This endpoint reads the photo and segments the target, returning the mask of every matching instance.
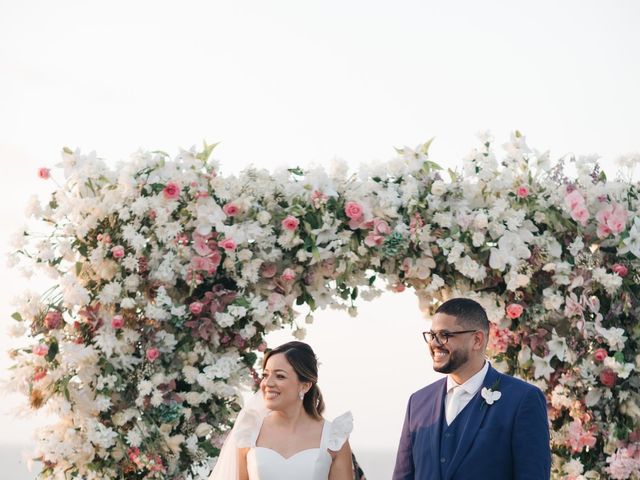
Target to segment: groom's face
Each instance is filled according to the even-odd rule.
[[[433,361],[433,367],[435,371],[448,374],[456,372],[459,368],[468,362],[471,350],[469,343],[469,339],[466,334],[451,336],[443,346],[435,339],[429,343],[429,348]],[[442,333],[447,332],[451,333],[467,329],[457,324],[456,317],[438,312],[433,318],[431,328],[433,332]]]

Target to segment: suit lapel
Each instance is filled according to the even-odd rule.
[[[448,477],[451,478],[466,455],[478,431],[489,408],[481,396],[479,390],[467,407],[471,409],[467,422],[462,432],[459,443],[448,470]],[[494,386],[499,377],[499,373],[489,365],[489,367],[481,388],[485,387],[490,388]]]
[[[434,420],[433,428],[431,430],[431,465],[435,467],[438,471],[438,478],[440,478],[440,448],[441,432],[444,413],[444,400],[446,392],[446,387],[447,383],[446,377],[441,380],[442,384],[439,389],[436,390],[436,394],[432,405],[433,411],[431,412],[431,416]]]

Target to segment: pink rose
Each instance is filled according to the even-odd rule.
[[[62,317],[61,312],[52,310],[48,312],[45,316],[44,321],[45,326],[49,329],[57,329],[61,323]]]
[[[38,172],[38,177],[45,180],[50,178],[50,169],[42,167],[38,169],[37,174]]]
[[[387,235],[391,233],[391,229],[387,222],[384,220],[377,218],[373,220],[373,230],[376,234],[381,235]]]
[[[612,271],[621,277],[625,277],[628,273],[628,268],[624,265],[617,263],[612,266]]]
[[[286,282],[292,281],[296,278],[296,274],[294,270],[290,268],[286,268],[283,272],[281,276],[281,279]]]
[[[344,209],[346,216],[352,220],[358,220],[362,217],[363,213],[363,209],[359,203],[355,202],[347,202]]]
[[[282,221],[282,225],[285,230],[291,231],[295,231],[297,228],[300,222],[299,221],[296,217],[289,215]]]
[[[261,273],[262,278],[273,278],[275,275],[277,271],[277,265],[273,263],[266,263],[261,266],[260,274]]]
[[[613,370],[609,368],[604,368],[600,374],[599,378],[601,383],[605,386],[610,388],[615,386],[617,379],[617,374]]]
[[[197,302],[193,302],[189,305],[189,309],[191,313],[195,315],[199,315],[202,311],[204,306],[204,304],[196,301]]]
[[[605,360],[608,356],[608,354],[607,350],[603,348],[598,348],[594,353],[594,357],[596,361],[601,362]]]
[[[46,356],[49,350],[49,346],[45,344],[39,344],[35,346],[34,346],[32,351],[35,355],[43,357]]]
[[[122,259],[125,255],[125,250],[123,246],[119,245],[112,247],[111,251],[113,258],[118,259]]]
[[[151,347],[153,348],[148,349],[146,353],[146,358],[151,362],[155,361],[156,360],[160,357],[160,353],[158,349],[155,347]]]
[[[233,203],[234,202],[229,202],[223,206],[223,210],[226,215],[230,217],[236,216],[238,214],[240,210],[237,204]]]
[[[257,349],[259,352],[263,352],[266,351],[267,347],[267,343],[266,342],[262,342],[258,345]]]
[[[520,198],[526,198],[529,194],[529,190],[527,186],[523,185],[522,185],[518,187],[516,191],[516,195]]]
[[[163,190],[163,194],[166,200],[174,200],[179,198],[180,194],[180,187],[178,183],[170,181],[168,182]]]
[[[523,312],[523,309],[522,305],[518,304],[509,304],[506,309],[507,316],[512,319],[516,319],[520,317]]]
[[[223,240],[218,244],[226,251],[231,251],[235,250],[237,245],[236,244],[234,240],[230,238],[227,238]]]
[[[397,283],[391,286],[391,290],[397,293],[399,293],[403,292],[406,288],[406,286],[402,283]]]
[[[123,317],[120,315],[114,315],[111,320],[111,326],[115,329],[119,329],[123,327],[125,322]]]

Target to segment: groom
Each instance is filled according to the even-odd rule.
[[[489,325],[485,310],[475,300],[456,298],[443,303],[437,310],[429,332],[423,333],[433,359],[434,370],[448,375],[413,394],[409,400],[392,480],[544,480],[550,478],[550,445],[545,397],[539,389],[518,379],[496,372],[485,359],[485,349],[488,341]]]

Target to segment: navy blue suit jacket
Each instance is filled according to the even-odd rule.
[[[546,402],[544,395],[538,388],[518,379],[499,373],[490,366],[482,386],[501,391],[501,398],[489,406],[482,397],[479,391],[466,408],[471,408],[470,416],[448,469],[446,480],[549,480],[551,457]],[[444,398],[446,394],[446,377],[416,392],[410,397],[400,441],[392,480],[441,480],[440,463],[440,444]]]

